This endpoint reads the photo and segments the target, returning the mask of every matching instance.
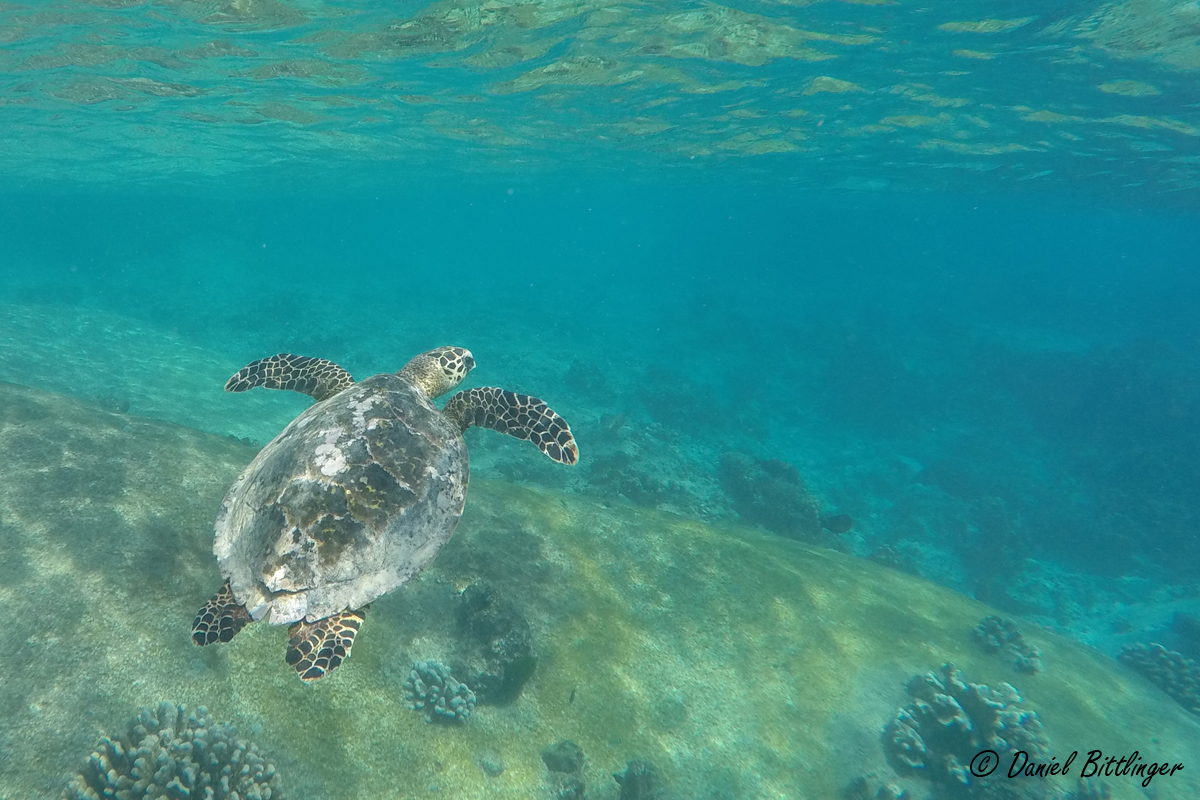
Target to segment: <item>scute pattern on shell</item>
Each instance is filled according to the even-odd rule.
[[[216,554],[236,597],[248,607],[252,617],[282,624],[304,618],[310,621],[361,606],[399,586],[433,559],[452,534],[463,506],[468,475],[467,452],[460,433],[413,383],[395,375],[377,375],[305,411],[265,448],[231,488],[217,522]]]

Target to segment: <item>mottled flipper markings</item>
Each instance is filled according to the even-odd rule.
[[[343,612],[311,623],[302,621],[293,624],[289,629],[289,637],[285,658],[305,682],[315,681],[330,674],[349,656],[356,636],[365,616],[365,609]]]
[[[193,623],[192,638],[195,645],[202,646],[218,642],[229,642],[250,620],[250,616],[245,607],[237,603],[233,596],[228,581],[222,589],[204,604],[198,613]]]
[[[484,387],[462,391],[451,397],[443,410],[448,418],[458,423],[463,430],[473,426],[484,427],[533,443],[553,461],[573,466],[578,460],[578,448],[567,422],[538,398],[493,387]]]
[[[267,388],[296,391],[310,396],[319,401],[328,398],[353,385],[353,378],[345,369],[328,360],[284,353],[253,361],[240,370],[227,381],[224,389],[229,392],[243,392],[258,386]]]

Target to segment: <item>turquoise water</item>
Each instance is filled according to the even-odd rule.
[[[31,620],[0,634],[0,661],[16,679],[0,693],[0,759],[30,764],[21,739],[54,749],[36,766],[0,770],[0,798],[57,797],[101,734],[160,701],[206,704],[290,768],[289,797],[570,797],[537,758],[561,710],[589,752],[588,797],[628,798],[608,776],[636,756],[654,760],[675,797],[825,797],[862,775],[921,797],[1010,797],[1000,785],[962,788],[895,767],[878,743],[911,675],[966,662],[969,680],[1012,681],[1043,716],[1059,757],[1089,744],[1054,731],[1086,727],[1059,684],[988,667],[964,628],[960,652],[940,637],[957,613],[1011,617],[1046,651],[1065,639],[1094,648],[1112,697],[1147,690],[1143,731],[1159,720],[1175,739],[1133,746],[1200,753],[1200,402],[1197,256],[1200,249],[1200,11],[1194,2],[796,2],[688,3],[92,0],[0,3],[0,381],[44,392],[29,399],[13,386],[0,409],[4,601]],[[467,433],[480,510],[417,587],[377,601],[353,660],[307,695],[282,660],[281,631],[255,633],[268,656],[189,650],[187,622],[221,578],[208,552],[219,499],[238,471],[311,401],[296,393],[223,394],[223,381],[249,361],[281,351],[331,359],[357,378],[399,370],[412,355],[445,344],[469,346],[479,366],[465,386],[495,385],[542,397],[571,423],[583,457],[569,470],[496,433]],[[815,547],[870,583],[878,566],[952,590],[945,611],[870,627],[837,668],[873,675],[851,702],[825,685],[820,663],[780,655],[771,675],[826,687],[823,700],[775,699],[807,711],[836,696],[841,719],[810,742],[797,723],[711,689],[698,672],[758,683],[747,645],[711,642],[685,657],[652,636],[681,634],[708,605],[696,592],[693,537],[750,565],[710,575],[750,643],[786,651],[779,625],[823,636],[782,611],[791,590],[747,574]],[[489,581],[526,614],[543,657],[521,699],[478,709],[459,741],[398,703],[411,661],[454,657],[464,645],[432,624],[474,579]],[[398,714],[377,736],[418,762],[424,737],[439,766],[419,775],[367,759],[336,769],[314,757],[330,742],[304,738],[328,708],[346,709],[341,730],[362,735],[373,691],[390,692]],[[148,653],[143,679],[120,659],[87,668],[104,637],[65,595],[97,597],[116,584],[127,609],[111,635]],[[612,674],[593,710],[576,661],[605,662],[582,642],[639,641],[645,686],[625,682],[633,657],[611,642]],[[1175,653],[1175,696],[1136,674],[1126,647],[1158,644]],[[1156,796],[1123,777],[1108,781],[1115,797],[1192,798],[1192,785],[1159,777]],[[784,755],[782,744],[852,751],[854,763]],[[578,603],[566,578],[529,578],[529,564],[572,564]],[[639,558],[653,563],[660,600],[641,596],[651,578],[626,573]],[[603,526],[601,551],[551,541],[593,533]],[[170,491],[154,486],[138,451],[171,475]],[[868,625],[817,603],[832,629]],[[1027,797],[1087,797],[1068,783]],[[523,537],[510,551],[486,538],[511,529]],[[651,555],[637,549],[637,525],[655,531]],[[704,730],[729,747],[687,748]],[[647,707],[618,725],[600,712]],[[38,679],[56,654],[66,672]],[[743,535],[760,550],[723,549]],[[507,772],[474,765],[503,755]],[[547,700],[571,690],[564,712]],[[916,662],[911,638],[930,643]]]
[[[1155,194],[1188,193],[1197,188],[1195,89],[1197,11],[1190,3],[1165,0],[947,5],[876,2],[765,2],[686,4],[450,1],[400,7],[387,3],[264,0],[10,3],[4,7],[5,173],[21,184],[55,180],[173,185],[182,180],[220,185],[234,178],[289,187],[310,179],[365,188],[420,179],[422,189],[447,175],[561,175],[563,170],[733,172],[742,180],[861,189],[1049,185],[1120,197],[1138,186]]]

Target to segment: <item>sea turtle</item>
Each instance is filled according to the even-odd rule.
[[[463,508],[470,470],[463,432],[474,425],[530,441],[555,462],[572,465],[579,453],[567,422],[539,399],[498,388],[478,388],[457,392],[440,411],[431,400],[455,388],[476,365],[471,352],[461,347],[441,347],[416,356],[400,372],[379,374],[357,383],[345,369],[327,360],[282,353],[250,363],[230,378],[225,391],[242,392],[257,386],[302,392],[317,400],[265,446],[229,489],[216,520],[214,551],[226,583],[201,609],[193,622],[192,637],[197,646],[229,641],[251,620],[291,625],[285,659],[306,683],[330,674],[348,657],[368,603],[401,585],[431,562],[453,533]]]

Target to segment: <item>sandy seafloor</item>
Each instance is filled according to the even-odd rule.
[[[110,411],[35,390],[0,383],[0,445],[6,457],[2,496],[6,552],[0,597],[9,619],[0,631],[0,745],[7,764],[0,790],[4,799],[53,798],[103,730],[112,730],[137,707],[165,700],[207,706],[217,718],[235,722],[271,754],[291,798],[550,797],[539,749],[567,737],[583,746],[591,798],[617,798],[619,789],[609,776],[633,757],[653,760],[676,798],[831,798],[856,777],[896,783],[882,755],[880,728],[905,701],[904,683],[950,659],[974,682],[1012,681],[1041,718],[1054,748],[1132,752],[1188,765],[1200,745],[1200,721],[1103,655],[1027,622],[1025,631],[1047,665],[1037,676],[1017,674],[1007,660],[982,652],[969,634],[988,607],[899,571],[746,529],[698,523],[667,514],[479,479],[457,536],[423,577],[373,605],[350,662],[325,682],[306,687],[281,663],[283,629],[252,625],[229,646],[199,651],[188,640],[188,623],[220,575],[208,555],[210,515],[225,486],[254,453],[252,446],[195,430]],[[410,660],[453,654],[455,593],[477,579],[514,601],[530,621],[540,662],[519,700],[507,706],[483,706],[462,726],[433,725],[401,703],[401,685]],[[1188,770],[1155,785],[1158,800],[1197,797],[1200,775]],[[1143,797],[1131,780],[1109,780],[1113,798]],[[906,780],[916,797],[925,796],[921,780]]]

